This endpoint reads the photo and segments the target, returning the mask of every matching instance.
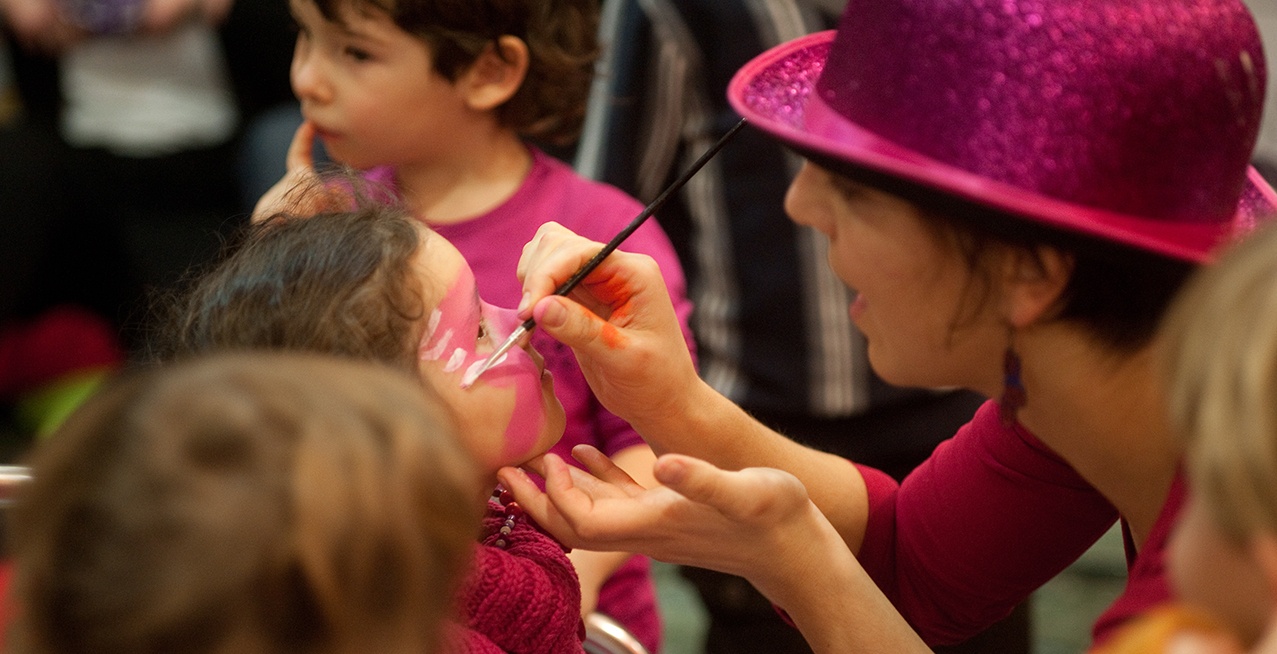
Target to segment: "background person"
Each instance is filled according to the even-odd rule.
[[[227,355],[128,372],[113,379],[37,448],[32,478],[12,510],[10,538],[16,571],[11,597],[18,607],[5,651],[40,653],[176,651],[187,652],[439,652],[444,622],[454,621],[452,598],[470,563],[483,489],[477,466],[460,444],[456,427],[443,403],[402,374],[372,363],[304,355],[260,353]]]

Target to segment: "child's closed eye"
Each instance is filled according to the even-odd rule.
[[[342,51],[345,56],[358,62],[363,62],[370,61],[373,57],[369,52],[363,49],[355,47],[347,47]]]

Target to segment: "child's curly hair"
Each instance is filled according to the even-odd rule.
[[[412,272],[413,259],[422,245],[421,227],[401,205],[377,203],[355,177],[335,172],[296,189],[291,208],[245,228],[226,247],[221,259],[204,270],[193,270],[183,283],[154,298],[154,315],[162,328],[148,341],[150,359],[164,361],[219,350],[267,349],[314,352],[380,362],[415,375],[417,371],[417,348],[428,307],[423,306],[421,283]]]
[[[524,137],[559,145],[569,143],[579,135],[599,48],[597,37],[599,0],[313,0],[327,20],[338,22],[341,8],[370,6],[387,13],[400,28],[421,38],[433,49],[435,71],[454,82],[487,48],[493,46],[502,35],[516,36],[527,44],[530,62],[526,79],[514,96],[498,109],[500,120]]]

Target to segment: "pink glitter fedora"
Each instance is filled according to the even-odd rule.
[[[850,0],[837,30],[797,39],[763,53],[738,71],[727,92],[732,105],[752,124],[809,156],[896,179],[1012,216],[1189,261],[1207,261],[1216,246],[1277,212],[1277,195],[1248,164],[1261,118],[1266,72],[1260,38],[1250,14],[1239,0]]]

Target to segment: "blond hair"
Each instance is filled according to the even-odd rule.
[[[1241,542],[1256,533],[1277,533],[1277,227],[1264,227],[1223,254],[1219,261],[1200,270],[1175,302],[1164,323],[1164,354],[1171,425],[1183,443],[1191,484],[1224,533]]]
[[[411,377],[380,364],[307,355],[258,352],[211,356],[125,375],[86,403],[36,452],[32,482],[15,505],[12,528],[16,599],[21,607],[14,651],[61,654],[131,652],[435,652],[478,530],[483,492],[479,471],[457,442],[453,421],[445,406]]]

